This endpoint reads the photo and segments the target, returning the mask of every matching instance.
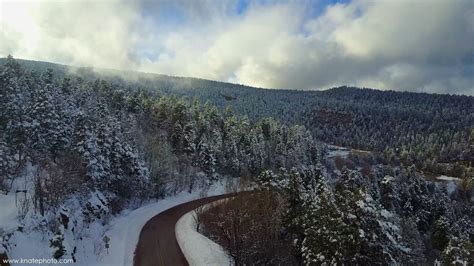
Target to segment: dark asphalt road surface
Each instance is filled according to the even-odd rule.
[[[139,241],[134,254],[134,266],[173,266],[188,265],[188,264],[179,246],[175,236],[175,226],[177,221],[186,213],[211,202],[225,198],[235,196],[235,193],[209,197],[188,202],[178,205],[158,214],[147,222],[140,232]]]

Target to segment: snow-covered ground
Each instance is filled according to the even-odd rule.
[[[66,251],[64,258],[71,258],[73,253],[77,261],[75,265],[91,266],[96,265],[133,265],[133,256],[141,229],[148,220],[157,214],[176,205],[205,196],[219,195],[226,193],[226,187],[225,180],[212,185],[203,196],[201,189],[191,193],[185,192],[166,198],[149,202],[136,209],[122,211],[119,215],[111,216],[109,220],[100,219],[88,224],[83,222],[82,212],[79,203],[86,200],[98,208],[108,208],[101,205],[101,193],[92,193],[88,199],[76,197],[69,200],[62,205],[61,212],[65,212],[74,224],[70,222],[67,228],[59,227],[64,237],[63,244]],[[16,189],[28,189],[28,194],[33,190],[30,185],[25,186],[24,183],[30,183],[32,175],[31,173],[25,173],[24,177],[17,179],[11,192],[6,195],[0,195],[0,253],[5,252],[5,248],[1,245],[6,244],[6,251],[10,259],[27,258],[39,258],[50,259],[55,250],[50,245],[50,240],[55,237],[48,228],[46,220],[55,220],[54,215],[51,219],[47,217],[41,218],[31,209],[23,220],[18,218],[18,203],[19,196],[15,194]],[[111,240],[107,249],[104,240],[105,235]]]
[[[455,192],[461,179],[460,178],[443,175],[436,177],[436,180],[443,181],[442,184],[443,185],[445,186],[448,193],[451,194]]]
[[[183,192],[171,197],[148,204],[142,207],[124,214],[111,221],[112,227],[106,233],[110,238],[111,245],[108,254],[104,254],[97,263],[85,264],[86,265],[103,265],[104,263],[108,265],[122,265],[126,266],[133,265],[133,254],[139,238],[140,231],[147,221],[159,213],[177,205],[200,198],[202,196],[199,191],[192,192],[194,193]],[[226,193],[224,183],[219,183],[212,186],[208,191],[207,196],[212,196]]]
[[[444,176],[446,175],[442,175],[435,178],[438,180],[445,181],[461,181],[461,179],[456,177]]]
[[[445,185],[447,191],[450,195],[454,193],[458,187],[458,184],[454,181],[448,181]]]
[[[18,227],[17,211],[15,197],[15,193],[11,192],[10,193],[6,195],[1,195],[0,193],[0,209],[1,207],[0,216],[0,228],[5,231],[10,231]]]
[[[195,218],[195,211],[189,212],[179,219],[176,225],[175,230],[177,240],[180,247],[189,264],[192,266],[223,265],[233,265],[232,258],[226,253],[222,247],[198,232]]]
[[[343,147],[332,145],[327,145],[328,151],[328,155],[326,155],[330,158],[337,157],[341,157],[345,158],[349,155],[350,151],[350,149]]]

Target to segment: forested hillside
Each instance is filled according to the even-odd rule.
[[[472,164],[474,160],[474,97],[466,96],[386,91],[343,87],[322,91],[270,90],[220,82],[189,78],[182,78],[160,75],[86,68],[75,68],[42,62],[22,61],[27,68],[42,72],[51,67],[59,77],[71,73],[86,80],[103,79],[122,91],[146,92],[154,95],[183,96],[212,104],[222,111],[230,106],[235,114],[248,117],[250,122],[264,118],[271,117],[287,125],[298,124],[303,125],[318,139],[331,144],[375,152],[380,159],[396,165],[402,164],[408,166],[415,164],[419,170],[432,174],[443,174],[465,178],[473,175]]]
[[[84,256],[104,249],[108,244],[102,242],[111,219],[125,210],[136,208],[146,200],[166,197],[182,191],[193,191],[229,177],[245,181],[270,198],[230,206],[226,210],[247,205],[249,209],[210,215],[242,227],[241,233],[227,237],[240,246],[226,246],[240,264],[260,262],[269,264],[372,263],[393,263],[474,262],[473,203],[474,197],[472,180],[474,97],[373,91],[345,87],[319,92],[267,90],[211,81],[107,70],[97,71],[38,62],[16,60],[11,57],[4,60],[0,70],[0,200],[14,199],[16,226],[0,230],[1,253],[12,254],[36,234],[47,241],[53,258],[72,258],[80,263]],[[321,141],[375,152],[331,157]],[[427,180],[420,170],[457,175],[463,179],[445,184]],[[210,219],[205,227],[209,237],[223,240],[216,234],[224,224]],[[92,239],[96,240],[94,247],[86,243]],[[280,254],[271,248],[285,248]],[[241,253],[233,253],[232,247]]]
[[[155,186],[176,182],[178,178],[195,178],[195,173],[202,172],[212,178],[216,173],[240,176],[260,173],[264,169],[277,169],[281,167],[295,167],[315,163],[322,150],[304,127],[284,125],[270,118],[252,122],[245,117],[236,116],[230,109],[222,112],[209,103],[201,104],[198,99],[192,100],[170,96],[153,95],[145,91],[129,90],[115,86],[103,80],[86,81],[81,78],[55,76],[52,69],[40,74],[26,71],[13,59],[9,59],[2,71],[2,151],[2,177],[13,178],[28,161],[52,169],[56,165],[61,169],[66,168],[91,182],[115,193],[120,193],[126,185],[129,192],[131,182],[136,185],[133,193],[140,193],[148,187],[150,182]]]
[[[446,174],[461,177],[473,177],[472,166],[474,159],[474,97],[441,95],[436,95],[421,93],[395,92],[391,91],[387,92],[365,89],[357,89],[344,87],[323,92],[328,102],[318,102],[303,115],[305,125],[310,128],[317,138],[334,144],[372,151],[381,152],[380,157],[386,161],[396,165],[401,164],[408,165],[415,164],[419,169],[440,174]]]
[[[331,159],[320,164],[298,168],[263,171],[257,178],[258,189],[252,194],[244,194],[227,201],[196,211],[199,231],[223,246],[238,265],[259,264],[280,265],[361,264],[366,265],[381,264],[424,265],[438,263],[445,265],[468,265],[474,261],[473,191],[472,182],[461,183],[454,187],[455,183],[445,184],[429,181],[413,167],[406,168],[374,163],[365,171],[365,161],[352,158],[354,171],[344,167],[337,169],[331,168]]]
[[[14,197],[19,221],[25,229],[2,229],[2,245],[8,252],[17,247],[14,239],[25,231],[38,230],[50,237],[55,259],[65,256],[76,259],[76,253],[88,253],[76,246],[79,240],[92,233],[88,231],[97,226],[102,229],[113,215],[120,213],[123,209],[137,207],[144,199],[164,197],[182,191],[205,187],[225,176],[250,178],[266,169],[288,168],[314,164],[322,155],[323,149],[303,126],[286,126],[270,118],[252,122],[246,118],[233,114],[231,110],[223,112],[210,104],[202,104],[197,100],[155,95],[142,91],[126,89],[103,80],[90,80],[72,75],[58,75],[51,69],[41,72],[33,72],[24,68],[10,56],[0,71],[0,190],[7,198]]]

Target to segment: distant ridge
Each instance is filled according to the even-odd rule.
[[[58,75],[63,75],[70,72],[83,77],[108,79],[113,78],[119,78],[128,81],[136,81],[139,79],[143,79],[147,81],[171,83],[178,87],[197,87],[229,87],[243,89],[261,90],[277,92],[277,91],[302,92],[306,93],[311,92],[317,93],[320,92],[332,94],[350,93],[356,90],[360,90],[377,93],[403,93],[439,95],[457,95],[455,94],[442,94],[422,92],[403,91],[393,90],[384,90],[373,88],[363,88],[345,85],[321,90],[304,90],[296,88],[290,88],[282,89],[257,87],[234,83],[192,77],[176,76],[162,74],[142,72],[131,70],[120,70],[104,68],[99,68],[84,66],[72,66],[63,64],[25,59],[16,59],[23,67],[39,72],[43,72],[50,68]],[[0,58],[0,63],[2,66],[7,58]],[[467,95],[459,95],[462,96],[474,97]]]

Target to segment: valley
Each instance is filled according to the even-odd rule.
[[[135,243],[132,239],[124,241],[128,226],[134,228],[132,238],[144,237],[151,243],[158,239],[145,232],[153,226],[153,216],[167,215],[167,209],[183,202],[205,197],[207,190],[217,195],[253,188],[257,196],[237,198],[201,213],[204,222],[200,233],[220,244],[237,264],[257,263],[293,265],[329,262],[338,263],[375,263],[430,264],[436,261],[449,262],[456,258],[471,261],[473,229],[472,222],[473,182],[474,98],[470,96],[401,92],[342,87],[321,91],[271,90],[213,81],[120,71],[70,67],[43,62],[20,60],[9,57],[0,61],[0,112],[0,205],[6,211],[0,216],[1,254],[14,259],[34,245],[29,256],[71,260],[80,265],[98,265],[115,262],[128,265],[133,259],[116,256],[117,252],[126,249],[131,258]],[[157,250],[138,241],[138,255],[145,249],[150,255],[136,257],[135,265],[151,260]],[[177,213],[166,229],[170,240],[159,246],[171,247],[175,240],[170,229],[184,212]],[[141,213],[147,205],[161,202],[167,206],[149,210],[139,221],[128,214]],[[221,236],[232,225],[241,232]],[[226,222],[217,223],[215,216]]]

